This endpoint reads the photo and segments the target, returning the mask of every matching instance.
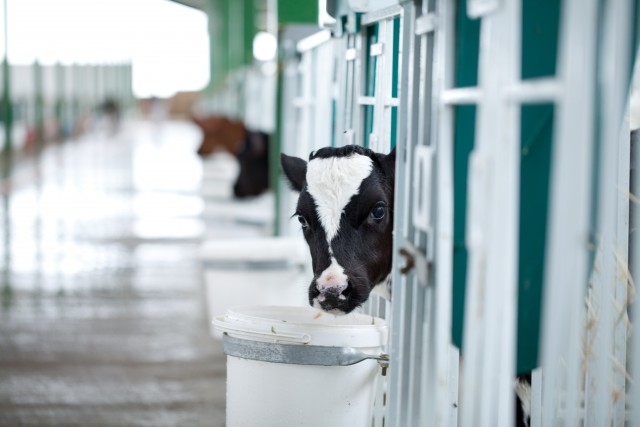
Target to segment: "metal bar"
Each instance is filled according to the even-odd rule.
[[[356,49],[354,48],[350,48],[345,50],[345,59],[348,61],[352,61],[356,59]]]
[[[388,107],[395,107],[399,106],[399,99],[397,98],[389,97],[385,97],[383,100],[383,101],[382,105]]]
[[[443,92],[440,98],[442,103],[448,105],[456,105],[477,104],[482,97],[482,89],[473,87],[475,88],[460,88],[448,89]]]
[[[398,76],[400,81],[398,98],[404,101],[398,106],[398,122],[408,124],[397,128],[395,199],[396,212],[411,212],[410,206],[411,182],[407,174],[412,163],[410,146],[415,134],[416,125],[414,119],[417,99],[413,90],[416,65],[412,38],[414,4],[410,2],[403,5],[405,9],[400,44],[403,53]],[[407,331],[410,319],[410,313],[407,309],[410,305],[408,284],[406,277],[400,273],[401,261],[397,255],[393,259],[392,279],[391,326],[390,348],[392,363],[390,367],[389,388],[388,394],[389,398],[388,425],[392,427],[401,427],[409,425],[407,421],[409,380],[412,374],[409,370],[408,337]],[[405,215],[399,215],[394,216],[394,253],[398,253],[399,249],[405,245],[405,238],[409,235],[410,223]]]
[[[334,108],[333,125],[334,129],[333,142],[333,146],[340,146],[342,141],[344,131],[345,131],[344,121],[345,109],[344,105],[346,98],[346,84],[345,79],[347,62],[344,54],[347,44],[348,36],[344,35],[341,39],[335,40],[336,46],[334,53],[334,60],[336,64],[336,74],[334,77],[334,86],[333,90],[335,110]]]
[[[369,55],[372,56],[380,56],[383,54],[384,48],[384,43],[379,42],[374,44],[370,45],[370,50]]]
[[[306,37],[298,42],[296,48],[299,53],[311,50],[327,42],[331,39],[331,32],[328,30],[323,30]]]
[[[510,100],[515,102],[524,103],[549,102],[555,101],[562,92],[560,85],[555,78],[541,78],[537,79],[524,80],[518,83],[513,87],[509,89],[508,94]]]
[[[353,141],[364,141],[364,118],[363,109],[358,106],[356,100],[356,96],[364,92],[364,86],[366,69],[365,67],[366,61],[364,45],[366,41],[364,34],[361,32],[354,36],[354,43],[357,54],[355,60],[351,62],[352,65],[349,98],[348,110],[349,116],[348,120],[349,128],[352,132],[353,137]]]
[[[484,17],[496,12],[499,9],[501,1],[497,0],[468,0],[468,13],[469,17],[474,18],[479,18]]]
[[[437,24],[437,19],[436,15],[432,13],[427,13],[429,14],[422,15],[416,18],[415,27],[415,35],[422,35],[431,32],[435,31]]]
[[[267,342],[238,338],[224,333],[223,338],[225,354],[245,359],[264,361],[274,363],[281,363],[301,365],[334,366],[350,366],[371,359],[384,363],[388,363],[389,357],[385,354],[374,355],[364,353],[354,348],[349,347],[309,346],[301,344],[289,344],[278,342]]]
[[[401,14],[403,10],[403,7],[399,5],[394,5],[386,8],[366,13],[361,17],[361,25],[369,25],[373,23],[391,18]]]
[[[282,232],[280,219],[283,214],[282,209],[283,189],[281,184],[280,169],[280,154],[282,151],[284,137],[283,120],[283,113],[285,106],[285,102],[282,90],[277,90],[275,104],[275,128],[269,154],[270,175],[269,177],[270,187],[274,193],[274,206],[275,212],[273,225],[274,229],[273,235],[278,236],[282,235]],[[277,66],[277,88],[282,88],[284,84],[284,74],[283,67]]]
[[[424,396],[421,393],[421,383],[425,374],[426,363],[424,363],[428,358],[428,325],[424,325],[425,308],[431,306],[430,301],[433,300],[432,290],[417,285],[415,278],[411,278],[411,284],[410,288],[411,296],[411,304],[405,307],[411,314],[411,326],[407,332],[409,333],[409,345],[404,350],[408,352],[410,356],[410,362],[407,368],[411,374],[409,377],[408,395],[404,397],[408,400],[407,425],[420,425],[420,411]]]
[[[632,257],[629,264],[632,281],[630,285],[635,287],[636,296],[638,293],[638,285],[640,281],[640,200],[639,196],[640,194],[640,131],[636,130],[632,144],[631,153],[633,157],[631,160],[632,169],[631,194],[633,198],[633,202],[631,205],[631,216],[630,221],[633,227],[630,231],[630,253]],[[635,426],[640,425],[640,374],[640,298],[636,298],[633,308],[634,315],[631,340],[632,345],[630,369],[630,376],[634,381],[630,383],[629,396],[628,400],[631,406],[630,425]],[[640,66],[640,62],[636,62],[636,67]]]
[[[615,232],[614,274],[613,285],[615,292],[615,309],[613,321],[613,371],[611,375],[613,380],[612,384],[613,390],[613,425],[625,425],[626,385],[627,380],[625,370],[618,368],[627,366],[627,339],[629,332],[627,317],[627,307],[629,300],[628,289],[630,277],[628,274],[629,224],[630,158],[630,143],[626,122],[619,133],[617,148],[617,164],[616,191],[611,191],[616,194],[615,215]]]
[[[435,261],[437,266],[435,273],[434,339],[433,360],[430,378],[432,383],[430,387],[434,397],[429,405],[435,416],[435,426],[456,426],[458,415],[458,350],[451,345],[451,327],[453,272],[453,198],[454,194],[453,171],[454,120],[452,108],[441,108],[439,99],[448,87],[453,86],[454,66],[454,34],[455,8],[451,1],[441,0],[437,5],[437,11],[443,25],[435,33],[431,87],[430,109],[432,126],[429,130],[436,149],[435,188],[436,202],[435,225]]]
[[[372,106],[375,105],[375,97],[371,96],[359,96],[357,101],[359,105],[368,105]]]
[[[335,58],[334,51],[336,43],[331,39],[315,49],[314,60],[314,75],[313,79],[316,83],[314,88],[315,92],[315,99],[317,100],[314,113],[316,148],[331,145],[332,139],[333,121],[333,73],[325,71],[328,67],[331,71],[335,69]]]
[[[387,74],[390,69],[387,63],[390,54],[386,51],[383,56],[377,57],[375,64],[375,83],[374,85],[375,91],[373,95],[375,99],[375,103],[373,115],[373,123],[371,135],[364,135],[365,138],[369,138],[369,145],[374,150],[378,149],[379,141],[385,138],[384,129],[385,126],[384,113],[382,105],[382,98],[387,92],[387,80],[391,77]],[[378,41],[384,43],[388,43],[388,35],[393,32],[388,30],[388,20],[383,20],[378,23]],[[364,63],[374,60],[372,58],[366,58]],[[361,108],[362,115],[364,118],[364,108]],[[363,127],[364,131],[368,130]]]
[[[530,406],[531,410],[530,427],[542,427],[542,392],[543,372],[541,368],[538,368],[533,371],[531,375],[531,401]]]
[[[555,127],[550,184],[550,202],[543,298],[541,361],[544,372],[543,415],[541,425],[546,426],[561,424],[567,427],[578,426],[580,405],[579,393],[582,364],[581,356],[584,315],[584,291],[587,287],[589,227],[590,220],[593,132],[592,127],[583,125],[592,122],[594,107],[595,56],[593,48],[575,49],[576,46],[596,47],[597,0],[568,0],[563,2],[560,26],[562,30],[559,54],[558,74],[563,90],[556,108]]]

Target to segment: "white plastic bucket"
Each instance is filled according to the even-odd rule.
[[[225,315],[214,319],[215,328],[234,339],[256,344],[259,350],[247,355],[230,355],[225,342],[227,357],[227,427],[253,426],[270,427],[294,426],[317,427],[367,427],[371,426],[376,387],[381,370],[377,361],[368,359],[349,366],[324,366],[266,362],[282,347],[301,347],[306,352],[333,350],[337,348],[349,348],[372,355],[380,355],[386,345],[388,330],[384,320],[361,314],[338,316],[321,312],[310,307],[254,306],[233,307]]]
[[[308,306],[308,287],[311,276],[307,273],[308,249],[300,238],[264,237],[262,238],[253,238],[207,241],[201,248],[201,258],[203,262],[208,313],[210,319],[224,315],[229,308],[237,305],[270,304],[289,306]],[[222,334],[211,329],[211,333],[214,338],[221,338]]]
[[[231,199],[225,200],[207,201],[203,213],[203,218],[209,223],[220,221],[231,221],[240,224],[248,224],[261,225],[265,227],[270,227],[274,220],[274,197],[272,193],[266,192],[258,196],[245,199]]]

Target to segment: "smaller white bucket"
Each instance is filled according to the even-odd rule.
[[[348,366],[338,366],[341,362],[333,363],[334,358],[343,360],[345,356],[359,358],[362,354],[380,356],[387,342],[388,330],[384,320],[366,315],[353,313],[345,316],[336,316],[309,307],[259,306],[242,306],[229,309],[226,314],[214,320],[215,329],[225,333],[225,351],[227,355],[227,427],[253,426],[270,427],[294,426],[317,427],[371,427],[376,388],[381,370],[377,361],[368,359]],[[322,359],[335,366],[323,366]],[[311,365],[297,363],[321,363]]]
[[[211,200],[206,203],[202,216],[207,222],[228,221],[235,222],[241,224],[245,223],[248,224],[260,225],[267,227],[273,223],[274,219],[274,198],[272,193],[267,192],[258,196],[245,199],[238,199],[228,198],[228,200]]]
[[[201,258],[203,262],[208,313],[210,319],[223,315],[231,307],[239,305],[268,304],[303,306],[308,304],[308,289],[309,277],[307,270],[308,249],[302,238],[264,237],[262,238],[253,238],[207,241],[201,248]],[[211,329],[211,333],[214,338],[221,338],[222,334]]]

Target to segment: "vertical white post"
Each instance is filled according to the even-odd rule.
[[[411,191],[410,168],[412,164],[411,149],[415,127],[412,119],[415,106],[415,99],[413,91],[415,87],[414,77],[412,72],[415,68],[415,57],[408,52],[413,47],[413,4],[406,2],[403,6],[403,21],[400,44],[403,54],[400,64],[398,98],[402,101],[398,108],[398,122],[407,124],[397,128],[395,197],[395,209],[399,214],[394,217],[394,235],[393,282],[391,309],[392,315],[390,344],[391,358],[388,397],[389,395],[388,425],[394,427],[409,425],[408,405],[410,380],[412,373],[409,368],[411,358],[410,351],[411,299],[412,291],[407,276],[398,273],[403,261],[397,254],[399,249],[406,243],[405,239],[409,236],[410,222],[407,213],[411,212],[410,197]]]
[[[542,404],[543,382],[542,377],[543,373],[541,368],[537,368],[532,372],[531,387],[531,412],[530,427],[542,427]]]
[[[640,199],[637,198],[640,193],[640,131],[636,131],[635,140],[632,144],[632,153],[633,157],[631,161],[633,174],[632,189],[634,189],[631,221],[634,227],[631,231],[630,235],[631,243],[630,247],[633,258],[630,260],[631,276],[635,285],[635,291],[638,296],[638,285],[640,282]],[[634,315],[631,340],[633,347],[631,353],[630,373],[631,377],[634,381],[630,386],[629,395],[629,400],[631,407],[630,425],[634,427],[640,425],[640,390],[640,298],[636,297],[633,309]]]
[[[592,127],[584,125],[593,121],[595,68],[596,17],[597,7],[595,0],[566,0],[563,4],[560,29],[562,29],[559,53],[558,75],[561,83],[561,95],[557,105],[550,185],[550,204],[543,299],[542,340],[541,352],[544,377],[543,409],[542,426],[578,426],[580,421],[579,412],[580,404],[579,393],[582,368],[582,335],[584,316],[584,295],[587,283],[589,252],[588,244],[591,203],[591,192],[593,132]]]
[[[465,316],[462,399],[461,403],[462,425],[490,427],[511,425],[514,419],[513,380],[515,374],[518,247],[520,140],[520,128],[519,105],[508,101],[507,88],[515,85],[520,79],[520,2],[512,1],[503,3],[484,16],[481,29],[479,81],[483,94],[478,105],[477,140],[470,162],[469,182],[468,239],[470,266],[467,281],[467,298]]]
[[[624,425],[625,397],[625,377],[614,365],[624,366],[626,359],[626,329],[624,324],[616,327],[617,319],[621,318],[620,309],[626,314],[626,307],[614,307],[614,303],[626,304],[626,279],[620,279],[618,258],[626,264],[627,239],[625,230],[622,238],[617,230],[618,220],[625,222],[628,205],[624,197],[624,189],[619,185],[626,183],[628,187],[628,138],[623,146],[619,146],[622,121],[624,114],[629,70],[631,66],[629,59],[632,9],[630,1],[610,2],[605,9],[602,59],[598,61],[600,69],[601,119],[598,160],[599,168],[597,215],[598,247],[600,263],[596,263],[590,301],[595,317],[592,321],[594,327],[587,333],[592,337],[586,350],[587,377],[585,386],[586,426],[609,426],[614,419],[617,425]],[[627,177],[620,182],[618,169],[621,165]],[[619,227],[627,229],[623,223]]]
[[[429,331],[431,336],[427,364],[422,402],[424,409],[422,421],[428,416],[432,421],[434,426],[457,426],[458,352],[451,344],[451,328],[453,269],[453,196],[454,191],[453,178],[453,110],[451,106],[443,106],[440,101],[442,92],[453,86],[454,52],[453,40],[455,16],[453,2],[442,0],[437,3],[438,26],[435,30],[432,56],[433,62],[430,73],[423,76],[425,86],[423,96],[427,95],[426,86],[431,88],[431,99],[421,99],[421,103],[430,113],[430,127],[421,129],[420,135],[429,136],[435,151],[435,184],[432,199],[436,205],[434,234],[435,268],[432,303],[425,314],[430,318]],[[423,40],[422,52],[426,54],[429,48],[426,35]],[[430,56],[426,55],[424,62]]]

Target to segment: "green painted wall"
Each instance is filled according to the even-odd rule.
[[[266,0],[208,0],[207,6],[205,10],[209,18],[210,56],[210,81],[209,90],[213,91],[225,78],[232,71],[253,63],[253,39],[256,33],[261,29],[259,23],[259,11],[266,9]]]
[[[278,0],[277,4],[278,10],[278,24],[284,24],[318,23],[318,4],[317,0]]]

